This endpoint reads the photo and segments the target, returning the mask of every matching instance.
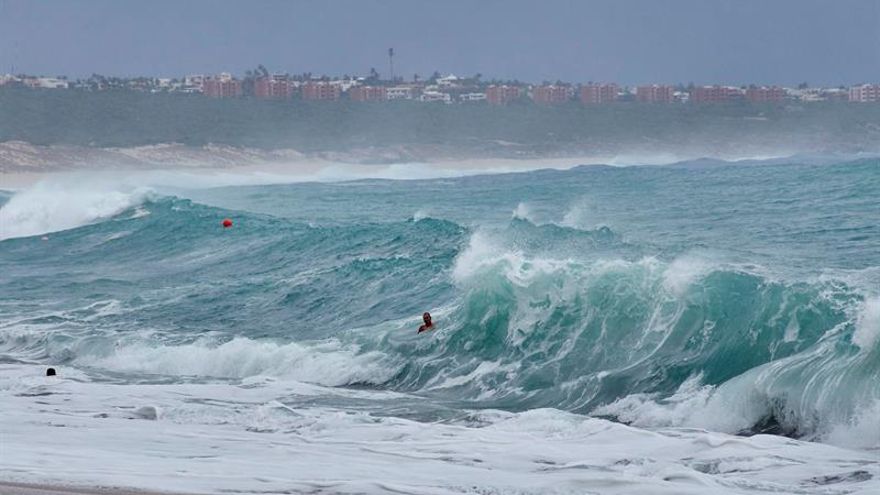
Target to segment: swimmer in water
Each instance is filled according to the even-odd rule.
[[[429,312],[425,312],[423,315],[424,324],[420,326],[417,333],[421,333],[433,329],[433,325],[431,316]]]

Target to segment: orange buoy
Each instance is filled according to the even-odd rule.
[[[228,228],[232,227],[233,223],[231,219],[227,218],[226,218],[222,221],[222,225],[224,228]]]

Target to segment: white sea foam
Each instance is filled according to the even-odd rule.
[[[585,201],[581,201],[571,205],[564,215],[560,223],[560,226],[578,229],[585,229],[590,227],[590,222],[589,207]]]
[[[705,275],[711,270],[712,266],[707,260],[694,256],[685,256],[676,259],[665,269],[663,282],[664,288],[677,297],[682,297],[687,289],[694,283]]]
[[[521,202],[516,206],[512,213],[512,218],[515,219],[525,220],[534,223],[531,209],[528,204]]]
[[[632,394],[607,405],[598,408],[592,412],[597,415],[612,416],[631,425],[642,427],[691,427],[733,433],[748,429],[766,413],[766,409],[759,406],[751,407],[746,397],[737,397],[737,401],[729,401],[717,393],[716,387],[702,384],[702,375],[695,375],[684,381],[673,395],[662,400],[653,394]]]
[[[413,214],[412,219],[414,222],[418,222],[425,219],[430,218],[430,216],[428,212],[422,209],[421,209],[419,210],[418,210]]]
[[[820,352],[814,349],[808,356],[795,356],[771,362],[752,369],[717,386],[702,384],[702,375],[696,375],[685,381],[671,397],[663,398],[654,394],[632,394],[607,405],[596,408],[592,414],[615,417],[629,424],[645,428],[670,427],[693,427],[733,434],[748,430],[772,414],[782,427],[806,435],[811,439],[844,446],[860,448],[880,448],[880,429],[876,421],[880,400],[870,380],[864,380],[861,388],[843,389],[832,387],[813,387],[801,369],[805,364],[817,363]],[[844,361],[834,369],[821,369],[816,372],[826,382],[844,382],[845,378],[835,378],[834,374],[844,375],[849,372],[857,373],[862,363]],[[791,383],[791,376],[807,384],[798,386]],[[842,403],[852,403],[853,410],[848,408]]]
[[[7,455],[0,470],[0,480],[132,487],[180,492],[215,493],[228,490],[240,493],[318,492],[350,493],[495,494],[579,493],[671,495],[774,493],[826,494],[833,493],[873,493],[880,489],[880,464],[875,454],[771,436],[739,437],[690,429],[646,430],[550,409],[538,409],[519,413],[481,411],[448,425],[311,405],[313,400],[347,391],[270,381],[254,385],[195,384],[119,385],[89,381],[88,376],[69,377],[73,370],[62,368],[57,378],[33,377],[43,371],[39,366],[0,365],[0,382],[22,382],[22,387],[0,387],[0,436]],[[385,400],[385,392],[359,391],[360,400]]]
[[[831,444],[855,448],[880,449],[880,398],[864,406],[851,421],[835,424],[825,436],[824,440]]]
[[[393,377],[399,368],[387,356],[378,352],[360,352],[356,346],[346,346],[334,340],[317,342],[310,345],[297,343],[279,344],[255,341],[244,338],[237,338],[221,344],[199,343],[175,346],[153,346],[145,344],[130,344],[118,346],[111,355],[87,355],[78,357],[76,363],[118,371],[168,375],[234,378],[268,375],[333,386],[357,383],[382,383]]]
[[[40,183],[29,189],[16,194],[0,208],[0,240],[19,237],[25,237],[70,229],[113,216],[146,200],[152,191],[148,188],[140,187],[117,188],[107,184],[84,183],[78,182],[66,183],[49,181]]]
[[[464,282],[485,267],[493,265],[501,261],[517,264],[521,263],[522,254],[517,252],[504,251],[496,244],[488,233],[478,230],[471,235],[468,246],[457,256],[453,270],[453,278],[459,282]]]
[[[880,338],[880,297],[876,297],[865,300],[856,320],[856,328],[852,338],[852,341],[865,351],[870,351],[875,348]]]

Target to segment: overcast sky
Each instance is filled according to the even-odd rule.
[[[395,72],[410,79],[414,73],[429,75],[434,71],[521,80],[614,81],[626,84],[662,82],[795,84],[804,80],[812,84],[845,84],[880,81],[880,0],[533,0],[427,1],[413,0],[291,1],[269,0],[0,0],[0,74],[14,70],[30,74],[82,76],[87,74],[178,76],[190,73],[241,72],[262,63],[272,72],[311,73],[318,75],[366,74],[373,66],[385,77],[388,72],[387,48],[395,47]]]

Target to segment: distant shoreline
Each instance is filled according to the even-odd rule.
[[[560,152],[524,155],[449,153],[442,153],[441,148],[412,146],[388,148],[377,147],[344,151],[305,154],[291,149],[265,150],[219,145],[196,147],[173,143],[127,148],[93,148],[67,145],[43,146],[17,141],[0,142],[0,190],[15,190],[29,187],[42,180],[80,174],[99,174],[118,177],[163,174],[196,177],[203,183],[222,185],[226,182],[240,180],[250,184],[304,182],[331,182],[366,179],[426,179],[491,174],[525,172],[544,169],[563,170],[585,165],[629,166],[636,165],[666,165],[697,160],[728,162],[780,159],[798,154],[798,150],[781,149],[772,151],[742,150],[740,154],[671,153],[658,150],[635,150],[617,153]]]
[[[43,180],[83,174],[97,174],[122,177],[136,177],[140,174],[200,177],[202,183],[222,185],[236,181],[255,184],[304,182],[328,182],[367,179],[408,179],[453,177],[499,173],[512,173],[546,169],[564,170],[583,165],[613,165],[620,157],[586,156],[535,158],[487,158],[451,159],[402,163],[359,163],[338,155],[336,160],[319,157],[300,156],[287,160],[274,160],[262,159],[239,163],[211,164],[209,153],[204,156],[206,161],[196,164],[170,160],[165,163],[154,161],[144,161],[135,166],[121,167],[76,161],[75,165],[36,167],[20,170],[4,170],[0,166],[0,190],[15,190],[29,187]],[[668,156],[653,160],[633,158],[633,163],[645,161],[649,164],[663,164],[678,161]]]
[[[569,167],[581,164],[658,164],[703,158],[733,161],[745,159],[828,153],[854,154],[880,152],[880,104],[821,103],[677,105],[618,103],[603,105],[438,105],[404,102],[375,105],[352,102],[300,102],[290,105],[254,99],[220,100],[186,95],[121,92],[59,92],[2,89],[0,93],[0,189],[30,184],[46,173],[97,170],[127,173],[148,170],[179,170],[207,174],[235,170],[328,178],[323,170],[345,169],[344,177],[382,175],[362,172],[414,165],[444,169],[460,174],[464,168],[506,168],[517,171],[534,167],[533,162],[564,164]]]
[[[690,156],[725,156],[807,151],[860,151],[880,144],[880,104],[832,103],[741,103],[701,105],[618,103],[588,106],[575,103],[554,105],[513,104],[505,106],[425,104],[405,101],[374,104],[341,101],[283,103],[253,99],[221,100],[188,95],[121,92],[57,92],[1,89],[0,98],[0,170],[23,170],[32,165],[66,165],[72,148],[77,158],[90,162],[114,158],[108,166],[135,166],[146,157],[166,160],[161,148],[176,147],[181,161],[199,164],[199,156],[185,156],[193,150],[211,149],[217,159],[239,164],[244,160],[309,158],[359,163],[400,163],[485,158],[524,159],[643,153],[671,153]]]

